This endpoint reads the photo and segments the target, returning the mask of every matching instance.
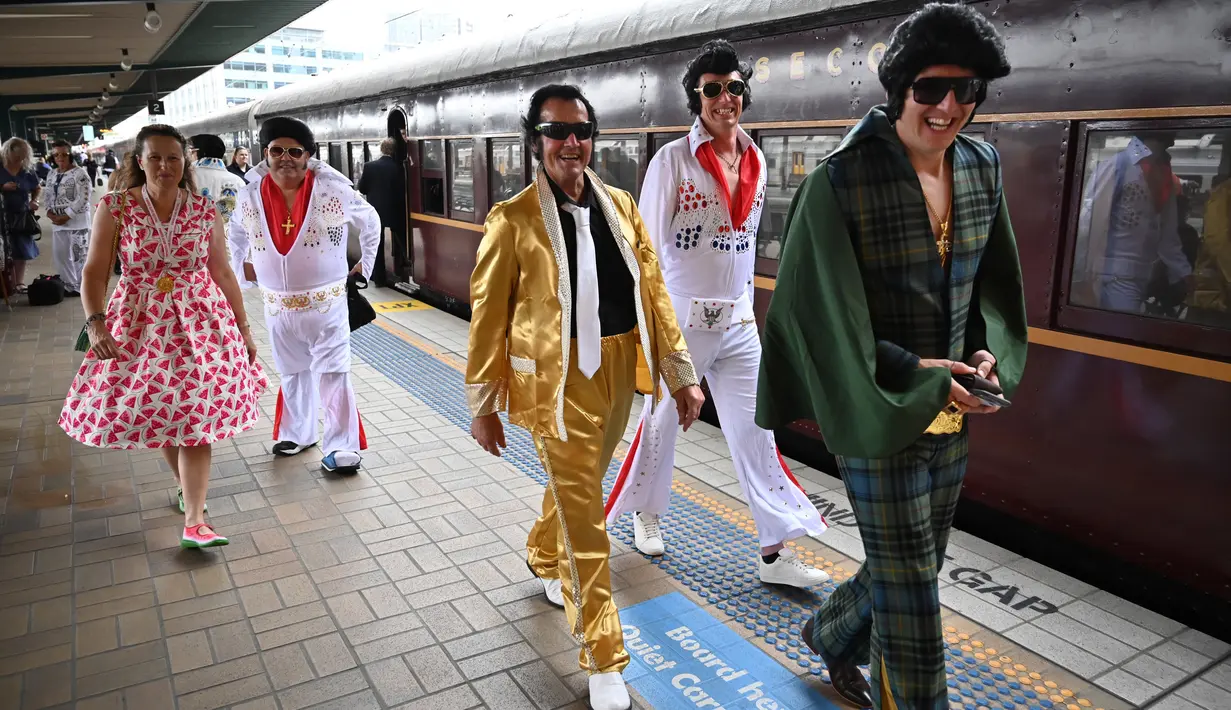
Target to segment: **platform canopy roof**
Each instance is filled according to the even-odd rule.
[[[81,140],[83,124],[114,125],[147,106],[149,100],[163,97],[321,5],[327,0],[166,0],[154,3],[113,0],[76,1],[44,0],[40,2],[0,2],[0,134],[6,136],[48,133],[73,141]],[[147,31],[147,14],[153,9],[162,23],[157,32]],[[101,118],[91,121],[91,115],[101,103]],[[124,61],[131,61],[131,69],[121,67]]]

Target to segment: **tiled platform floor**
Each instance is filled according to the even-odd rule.
[[[0,708],[180,708],[585,708],[585,683],[560,613],[546,604],[522,561],[522,546],[543,492],[520,456],[497,460],[475,447],[452,405],[464,357],[466,323],[436,310],[392,312],[357,336],[355,377],[370,445],[361,475],[330,479],[319,470],[316,450],[286,461],[271,457],[270,420],[241,438],[216,447],[209,516],[233,544],[207,554],[180,552],[173,480],[158,452],[99,452],[72,443],[54,424],[80,356],[71,350],[82,317],[78,302],[33,309],[18,301],[11,314],[0,307],[0,660]],[[1060,701],[1051,707],[1182,710],[1231,708],[1231,647],[960,532],[955,534],[943,592],[952,656],[1019,671]],[[731,545],[748,545],[737,530],[744,507],[721,432],[702,423],[684,436],[678,451],[677,491],[698,516],[730,517]],[[613,580],[621,607],[679,590],[750,639],[756,631],[736,622],[729,600],[703,597],[677,580],[692,573],[690,541],[667,536],[673,552],[657,565],[628,550],[628,521],[613,528]],[[853,571],[863,552],[837,480],[797,464],[792,468],[836,525],[818,540],[803,540],[798,549],[840,577]],[[754,587],[799,614],[815,604],[815,596]],[[758,639],[754,642],[801,676],[811,672]],[[1031,596],[1058,608],[1050,614],[1012,606]],[[428,378],[419,397],[402,384]],[[404,300],[398,293],[376,292],[372,299]],[[251,321],[262,338],[259,312]],[[271,414],[275,392],[263,402]]]

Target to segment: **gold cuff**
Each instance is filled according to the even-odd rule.
[[[502,379],[495,381],[466,385],[466,391],[467,403],[473,419],[503,410],[506,406],[507,386],[506,380]]]
[[[659,369],[670,393],[673,394],[682,388],[700,384],[688,350],[680,350],[668,354],[659,360]]]

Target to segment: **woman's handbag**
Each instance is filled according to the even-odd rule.
[[[41,230],[36,215],[31,211],[27,209],[19,213],[6,213],[5,219],[8,220],[7,225],[7,233],[12,237],[35,237],[36,239],[41,236]]]
[[[109,264],[115,261],[117,254],[119,241],[126,216],[126,205],[128,196],[127,192],[122,192],[119,212],[121,217],[117,220],[113,238],[112,248],[108,262]],[[90,324],[87,322],[80,332],[75,345],[75,350],[79,352],[87,352],[91,346],[88,330]],[[109,283],[110,279],[110,274],[108,274],[107,282]]]

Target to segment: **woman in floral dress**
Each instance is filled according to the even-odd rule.
[[[222,222],[212,201],[197,194],[186,164],[186,139],[172,126],[154,124],[140,130],[125,172],[129,184],[104,198],[95,217],[81,292],[91,346],[71,387],[59,423],[72,438],[90,446],[119,449],[161,448],[181,487],[178,500],[186,518],[181,547],[208,547],[228,543],[204,521],[212,444],[251,429],[259,417],[258,398],[269,384],[258,364],[238,283],[227,261]],[[104,310],[116,225],[121,225],[118,248],[124,274]]]

